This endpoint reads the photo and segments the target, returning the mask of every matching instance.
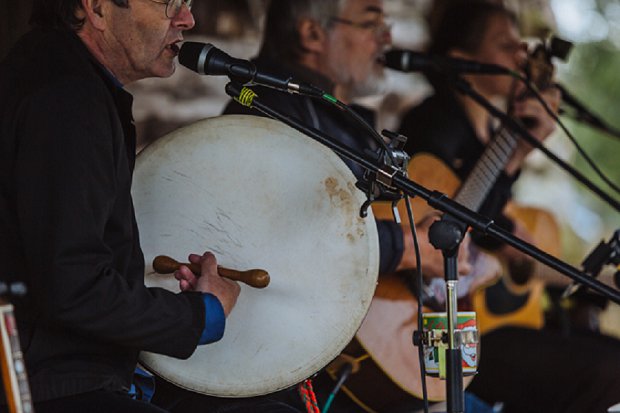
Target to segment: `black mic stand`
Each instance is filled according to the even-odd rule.
[[[452,81],[452,85],[461,93],[473,99],[484,108],[493,116],[501,121],[502,124],[515,133],[534,147],[542,151],[546,156],[552,160],[563,169],[569,173],[618,212],[620,212],[620,202],[612,198],[606,193],[596,186],[578,171],[551,152],[527,131],[521,124],[493,105],[481,95],[473,89],[469,83],[464,79],[456,76],[447,78]]]
[[[429,240],[434,247],[441,250],[444,258],[444,266],[446,286],[447,347],[445,351],[446,359],[446,381],[447,409],[449,413],[457,412],[464,413],[464,395],[461,345],[462,341],[461,332],[457,331],[458,317],[457,301],[458,269],[457,261],[459,247],[466,233],[467,226],[450,215],[444,215],[441,220],[435,221],[431,226],[429,232]]]
[[[620,130],[613,128],[589,110],[563,86],[559,84],[555,84],[555,87],[560,89],[562,101],[572,107],[576,112],[571,116],[576,120],[585,123],[598,130],[616,138],[620,138]]]
[[[366,155],[361,154],[334,140],[319,130],[307,126],[298,120],[285,115],[261,102],[259,97],[255,95],[244,104],[258,110],[273,118],[286,124],[330,148],[340,156],[355,162],[371,173],[377,176],[377,180],[384,185],[395,188],[411,197],[419,196],[427,202],[433,208],[449,214],[458,220],[486,234],[511,246],[572,279],[606,296],[620,305],[620,292],[592,278],[570,265],[524,241],[498,226],[490,219],[467,208],[451,199],[447,195],[437,191],[432,191],[410,180],[397,170],[387,165],[380,164],[377,160]],[[226,93],[239,102],[239,96],[242,92],[241,85],[232,82],[226,85]],[[242,93],[247,94],[250,89],[244,88]]]
[[[582,262],[583,271],[591,275],[591,277],[597,277],[604,266],[608,264],[620,266],[620,229],[617,229],[607,243],[602,240],[596,248],[590,252],[590,253]],[[574,294],[582,288],[580,284],[573,283],[564,290],[561,298],[566,298]],[[620,289],[620,269],[614,275],[614,282]]]
[[[620,305],[620,292],[590,277],[573,267],[518,238],[498,226],[490,219],[470,210],[437,191],[432,191],[406,178],[402,172],[390,165],[382,164],[380,159],[372,159],[351,149],[318,130],[307,126],[298,120],[285,115],[263,103],[253,91],[231,81],[226,87],[226,93],[241,104],[257,109],[272,118],[285,123],[333,150],[338,155],[353,161],[363,167],[369,176],[376,176],[377,182],[391,189],[396,189],[412,197],[417,195],[424,199],[432,207],[446,213],[453,222],[462,222],[464,226],[457,227],[454,238],[445,240],[441,237],[436,241],[440,248],[446,246],[445,262],[447,274],[455,296],[457,274],[456,261],[459,242],[466,227],[470,226],[508,244],[550,267],[604,295]],[[461,354],[455,351],[457,337],[453,336],[452,350],[447,353],[449,360],[447,387],[449,393],[459,393],[448,395],[451,403],[448,403],[449,413],[460,413],[464,404],[462,383],[456,383],[462,379],[462,366],[460,362]],[[455,231],[449,227],[446,231],[440,227],[436,231],[440,233]],[[449,304],[451,312],[456,311],[456,302]],[[453,328],[456,323],[451,320]]]

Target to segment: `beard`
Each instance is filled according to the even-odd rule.
[[[388,90],[385,72],[382,66],[380,67],[375,67],[367,77],[362,82],[353,82],[350,89],[351,94],[351,98],[361,98],[381,94],[385,94]]]
[[[350,67],[348,62],[344,62],[340,59],[328,60],[327,67],[327,71],[331,74],[330,78],[338,88],[342,90],[347,99],[352,99],[361,98],[386,93],[388,89],[384,66],[374,63],[362,80],[359,80],[359,72],[356,77],[355,70]]]

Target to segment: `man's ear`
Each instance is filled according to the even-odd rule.
[[[301,46],[307,51],[319,53],[324,52],[326,40],[326,32],[317,21],[310,19],[301,19],[297,24]]]
[[[105,3],[112,3],[110,2],[105,2],[105,0],[81,0],[82,10],[77,11],[83,15],[78,15],[78,17],[82,18],[96,29],[99,30],[104,30],[107,26],[106,14],[109,12],[108,4]]]

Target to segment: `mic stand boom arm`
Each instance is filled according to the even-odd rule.
[[[575,113],[571,115],[575,120],[586,123],[586,124],[599,130],[609,135],[620,139],[620,129],[615,129],[609,125],[592,112],[563,86],[556,83],[555,87],[559,89],[561,93],[562,101],[575,110]]]
[[[453,85],[458,91],[474,100],[489,112],[493,116],[499,119],[501,123],[527,142],[534,147],[540,150],[549,158],[597,195],[618,212],[620,212],[620,202],[612,198],[598,187],[591,182],[582,174],[546,148],[524,128],[521,124],[493,105],[481,95],[473,89],[469,83],[464,79],[456,76],[453,80]]]
[[[437,191],[432,191],[408,179],[401,173],[392,167],[378,164],[376,160],[367,155],[363,155],[332,139],[327,135],[277,111],[260,102],[260,98],[254,96],[251,100],[241,99],[246,106],[251,106],[267,115],[288,125],[328,147],[341,157],[346,158],[355,162],[371,173],[382,177],[386,181],[391,181],[390,185],[412,197],[419,196],[431,206],[454,217],[465,224],[508,244],[572,279],[598,292],[616,303],[620,304],[620,292],[606,285],[547,253],[524,241],[498,226],[490,219],[473,211],[450,199],[447,195]],[[241,89],[240,85],[231,82],[226,87],[226,93],[236,100],[240,101],[240,95],[248,92],[247,88]]]
[[[318,130],[307,126],[296,119],[285,115],[263,104],[253,91],[231,81],[226,87],[226,93],[244,106],[252,107],[272,118],[283,122],[331,149],[340,156],[356,162],[379,181],[383,185],[399,190],[411,197],[418,195],[431,206],[448,214],[452,223],[457,222],[460,228],[470,226],[501,240],[575,280],[608,297],[620,305],[620,293],[579,271],[571,266],[540,250],[497,226],[493,221],[464,207],[438,191],[431,191],[405,177],[402,172],[392,166],[381,164],[381,159],[375,160],[354,151]],[[449,347],[446,352],[447,358],[447,405],[449,413],[460,413],[464,411],[464,396],[462,384],[461,352],[455,338],[456,302],[448,306]],[[456,255],[462,232],[447,230],[455,233],[453,248],[444,248],[444,261],[446,269],[446,278],[455,288],[457,279]],[[457,296],[454,287],[450,297]],[[444,219],[438,222],[448,222]]]

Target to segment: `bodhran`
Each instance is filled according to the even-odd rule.
[[[139,357],[143,366],[176,385],[199,393],[223,397],[248,397],[266,394],[289,387],[311,376],[335,358],[353,337],[369,307],[377,281],[378,265],[378,237],[373,217],[359,218],[359,209],[366,198],[354,185],[355,178],[342,160],[329,149],[285,125],[270,119],[248,116],[229,115],[203,120],[165,136],[144,150],[137,158],[132,191],[146,264],[146,286],[179,291],[175,277],[153,274],[152,259],[161,254],[185,261],[189,253],[214,252],[221,266],[242,270],[258,268],[269,271],[271,282],[264,290],[242,285],[237,304],[228,318],[224,337],[217,343],[199,347],[189,359],[185,360],[144,352]]]

